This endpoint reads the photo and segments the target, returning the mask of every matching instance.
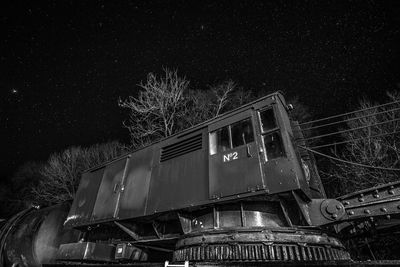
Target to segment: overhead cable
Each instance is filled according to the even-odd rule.
[[[363,116],[351,118],[334,122],[310,127],[309,128],[301,129],[303,131],[319,128],[320,128],[337,124],[347,122],[354,120],[356,120],[364,118],[370,117],[381,114],[395,111],[400,110],[400,108],[394,108],[396,109],[385,110],[387,111],[378,112],[370,114]]]
[[[305,138],[302,140],[311,140],[313,139],[325,137],[339,134],[353,131],[362,129],[364,128],[377,126],[392,122],[399,121],[400,119],[400,118],[396,119],[383,122],[370,125],[363,126],[350,129],[334,132],[332,133],[324,134],[316,136]]]
[[[299,147],[313,153],[318,155],[323,156],[330,159],[344,163],[361,167],[374,169],[390,171],[400,171],[400,169],[394,168],[389,168],[376,166],[368,165],[363,164],[349,161],[345,160],[322,153],[306,147],[301,146],[297,146]]]
[[[372,138],[385,136],[395,134],[400,132],[392,132],[388,133],[369,136],[367,137],[363,137],[350,140],[337,142],[327,144],[323,145],[314,146],[310,147],[310,148],[314,149],[326,147],[343,144],[352,142],[360,140],[368,139]]]
[[[400,103],[400,101],[395,101],[387,103],[380,105],[379,105],[372,107],[358,110],[350,112],[337,115],[335,115],[328,117],[311,121],[299,124],[300,126],[308,124],[322,121],[326,120],[340,117],[353,114],[356,113],[363,112],[369,110],[378,108],[394,104],[399,103]]]

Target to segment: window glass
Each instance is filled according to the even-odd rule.
[[[213,155],[217,153],[217,132],[211,132],[209,136],[209,147],[210,155]]]
[[[217,152],[221,152],[225,151],[230,148],[229,128],[227,126],[210,133],[210,155],[216,154]]]
[[[254,141],[254,136],[251,122],[250,117],[249,119],[243,120],[236,123],[232,124],[231,129],[232,140],[232,144],[233,148],[239,146],[244,145],[250,143]]]
[[[281,139],[278,133],[271,133],[273,134],[263,135],[265,147],[267,155],[267,160],[269,160],[280,157],[283,157],[283,151]]]
[[[272,108],[270,108],[260,112],[261,125],[263,132],[271,130],[277,128],[277,125],[275,119],[274,113]]]

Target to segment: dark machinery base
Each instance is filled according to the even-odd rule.
[[[337,261],[311,262],[307,261],[301,262],[281,262],[277,261],[275,262],[232,262],[220,263],[212,262],[190,263],[189,266],[194,267],[194,266],[199,267],[261,267],[265,266],[284,267],[291,267],[322,266],[326,267],[330,266],[335,267],[335,266],[342,267],[370,267],[387,266],[385,267],[394,266],[400,266],[400,261],[370,261],[364,262],[342,261]],[[164,263],[146,263],[124,264],[90,264],[74,263],[70,264],[62,263],[58,263],[54,264],[46,264],[42,267],[164,267]]]
[[[178,242],[174,255],[174,261],[189,261],[194,262],[204,261],[208,262],[235,261],[251,262],[290,261],[349,261],[351,257],[337,238],[330,237],[317,231],[303,229],[297,230],[288,228],[276,230],[264,229],[248,231],[244,230],[235,232],[219,231],[215,231],[188,236]]]

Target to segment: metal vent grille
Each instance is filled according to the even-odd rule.
[[[174,158],[183,155],[197,150],[202,149],[202,135],[201,133],[186,139],[170,145],[161,148],[161,155],[160,162],[163,162]]]

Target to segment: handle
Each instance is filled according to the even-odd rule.
[[[120,185],[121,184],[117,183],[113,185],[115,186],[114,187],[113,192],[116,193],[117,193],[118,189]]]

